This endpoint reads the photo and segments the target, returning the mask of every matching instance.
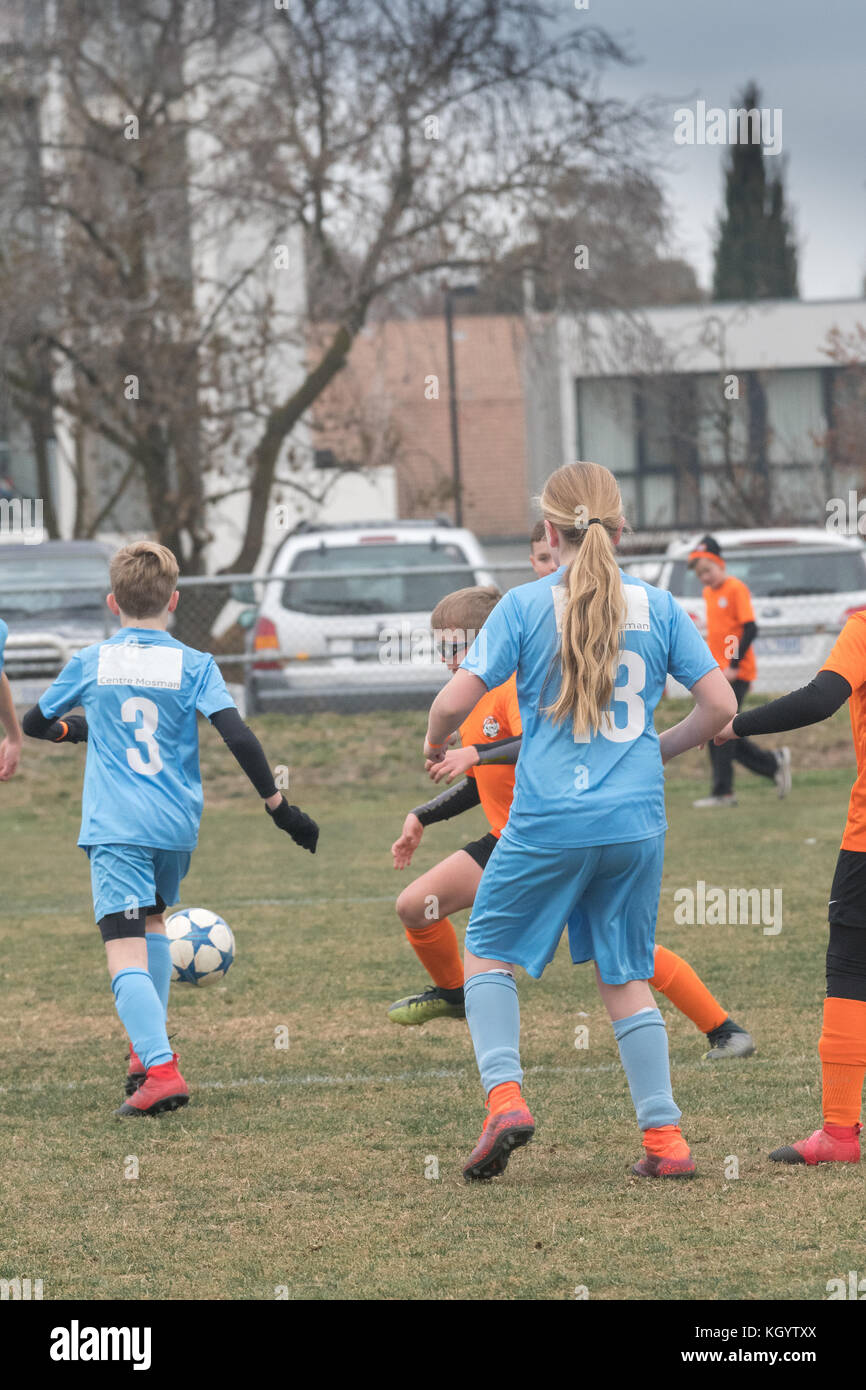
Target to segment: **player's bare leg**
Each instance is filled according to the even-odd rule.
[[[414,1026],[444,1017],[464,1019],[463,969],[455,931],[449,919],[451,914],[472,907],[482,874],[482,867],[464,850],[459,850],[408,885],[397,899],[396,910],[414,951],[432,978],[432,985],[423,991],[397,1001],[388,1011],[389,1020],[404,1026]]]

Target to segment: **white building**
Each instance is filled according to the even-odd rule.
[[[602,461],[616,473],[632,525],[640,529],[736,521],[736,489],[749,496],[759,479],[765,484],[771,513],[755,518],[742,511],[740,525],[823,521],[827,499],[863,484],[866,468],[834,456],[832,434],[852,379],[828,354],[833,331],[847,337],[866,327],[866,299],[834,301],[777,301],[664,307],[563,317],[538,327],[535,352],[528,354],[527,409],[533,482],[539,488],[552,466],[578,458]],[[866,391],[860,391],[860,409],[866,413]]]

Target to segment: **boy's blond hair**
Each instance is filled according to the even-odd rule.
[[[456,591],[445,597],[436,605],[431,616],[431,626],[434,631],[454,630],[474,633],[480,630],[490,613],[502,597],[500,590],[494,586],[473,586]]]
[[[112,591],[122,613],[130,617],[143,618],[156,616],[165,609],[176,587],[179,571],[177,560],[171,550],[155,541],[141,540],[125,546],[116,552],[110,563],[110,579]]]

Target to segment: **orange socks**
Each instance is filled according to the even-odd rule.
[[[819,1048],[822,1065],[823,1093],[823,1111],[825,1124],[851,1126],[859,1123],[863,1084],[866,1073],[866,1002],[832,997],[824,1000],[823,1025]]]
[[[712,995],[689,964],[675,953],[660,945],[655,945],[654,974],[649,983],[664,995],[704,1033],[710,1033],[728,1018],[727,1012]]]
[[[513,1081],[499,1084],[492,1089],[488,1097],[487,1103],[490,1117],[511,1110],[525,1106],[519,1083]]]
[[[419,930],[406,929],[406,935],[415,953],[435,985],[442,989],[453,990],[462,989],[464,981],[463,968],[456,932],[450,920],[446,917]]]
[[[667,1125],[648,1129],[643,1132],[643,1143],[647,1153],[658,1157],[675,1158],[688,1158],[690,1154],[690,1149],[683,1137],[679,1125]]]

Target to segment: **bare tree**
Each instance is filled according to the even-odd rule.
[[[855,329],[846,334],[836,327],[829,333],[825,353],[839,370],[835,375],[831,425],[820,442],[827,451],[835,467],[857,481],[857,486],[866,486],[866,450],[863,443],[866,414],[866,325],[858,324]]]
[[[646,163],[647,116],[600,96],[600,74],[627,56],[605,33],[576,11],[567,22],[543,0],[288,0],[284,5],[220,0],[158,0],[126,10],[106,0],[66,0],[41,42],[6,55],[7,82],[42,92],[46,109],[37,132],[20,125],[12,143],[38,145],[41,181],[19,182],[13,194],[54,237],[51,255],[20,224],[15,267],[0,266],[0,318],[34,326],[25,370],[11,362],[7,374],[21,404],[45,400],[72,423],[78,440],[100,440],[97,496],[83,496],[78,511],[82,535],[107,525],[124,496],[144,494],[148,528],[177,551],[188,574],[201,571],[209,535],[210,498],[241,488],[246,510],[240,543],[223,571],[245,573],[257,563],[275,487],[304,489],[295,434],[322,391],[343,367],[353,340],[379,301],[452,272],[487,274],[506,257],[517,270],[538,208],[555,199],[565,180],[610,173]],[[286,351],[306,348],[303,301],[292,315],[280,290],[296,245],[303,248],[302,271],[310,316],[332,328],[295,373],[286,373]],[[219,249],[233,237],[247,253],[220,260]]]

